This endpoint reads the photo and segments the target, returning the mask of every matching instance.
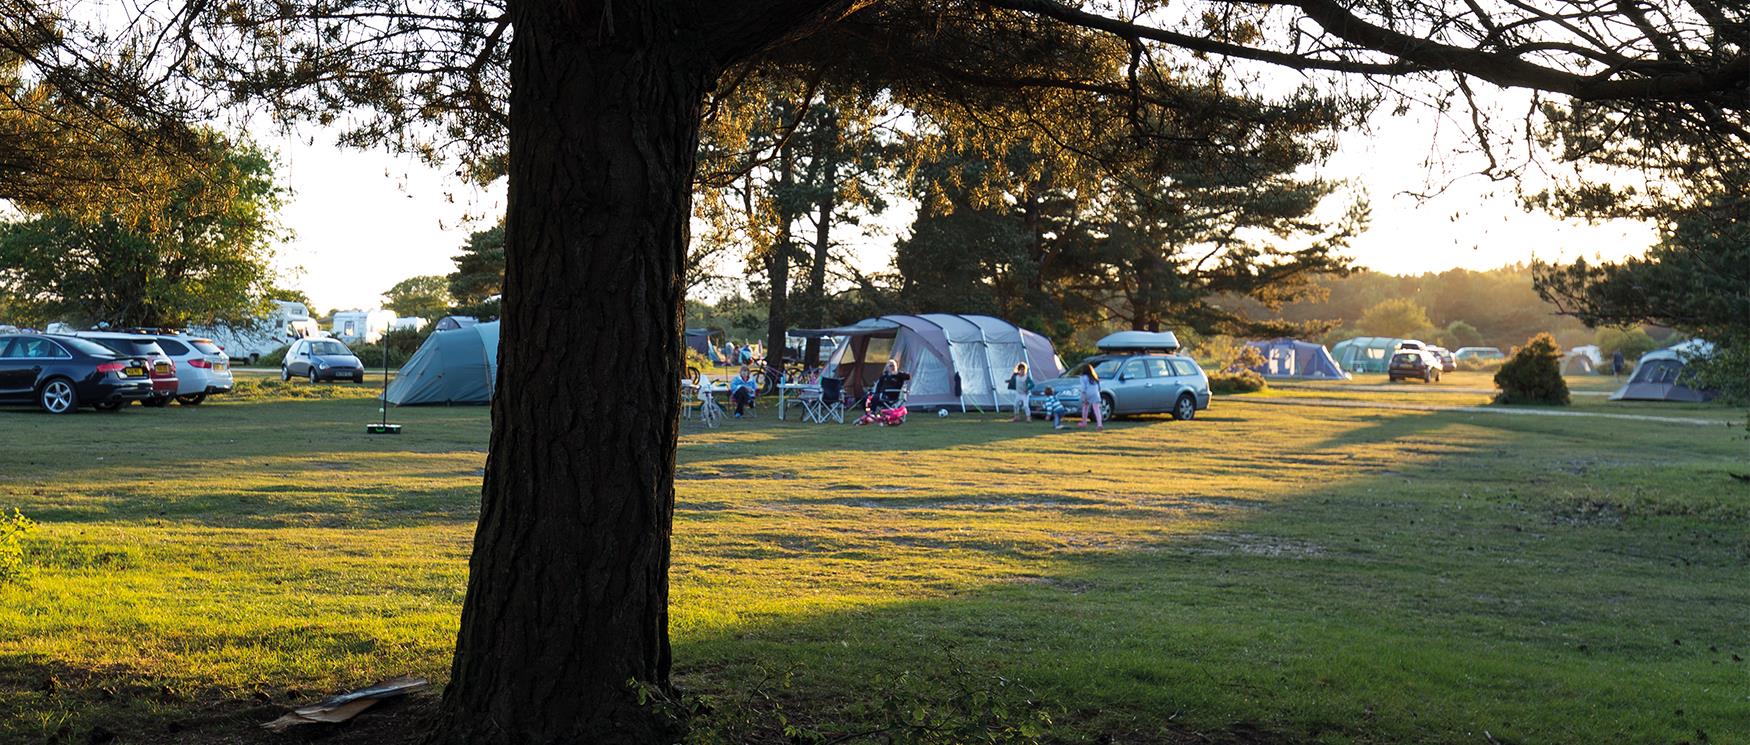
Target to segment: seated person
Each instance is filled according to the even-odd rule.
[[[730,380],[729,386],[730,396],[735,406],[735,415],[738,419],[743,416],[744,409],[752,405],[758,388],[751,378],[749,368],[744,365],[739,370],[738,374]]]
[[[883,373],[876,382],[871,395],[870,406],[879,405],[885,407],[895,406],[899,403],[903,387],[910,378],[909,374],[899,371],[898,361],[890,360]]]

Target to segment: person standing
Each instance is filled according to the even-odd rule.
[[[1622,376],[1625,366],[1625,357],[1622,351],[1619,349],[1612,353],[1611,359],[1612,375],[1618,377]]]
[[[1013,422],[1027,422],[1031,420],[1030,393],[1034,386],[1034,382],[1029,373],[1027,363],[1023,361],[1016,365],[1008,381],[1008,387],[1014,397],[1013,404]]]
[[[1094,365],[1090,364],[1084,369],[1081,379],[1081,420],[1077,427],[1086,428],[1090,415],[1090,409],[1098,431],[1103,431],[1103,415],[1101,411],[1101,391],[1100,380]]]

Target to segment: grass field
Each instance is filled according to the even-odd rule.
[[[905,670],[942,689],[999,675],[1023,684],[1055,714],[1050,741],[1179,742],[1677,743],[1750,742],[1750,537],[1750,487],[1727,474],[1750,471],[1743,409],[1617,403],[1578,395],[1568,413],[1667,416],[1684,422],[1377,407],[1399,403],[1462,408],[1486,404],[1487,376],[1452,375],[1436,387],[1375,381],[1280,386],[1260,394],[1221,398],[1198,421],[1127,420],[1098,433],[1004,423],[992,415],[921,417],[899,429],[803,426],[762,417],[711,431],[682,428],[671,621],[679,683],[692,692],[735,699],[775,672],[793,671],[794,686],[775,694],[794,719],[825,731],[850,732],[872,689]],[[123,742],[275,742],[252,726],[323,692],[405,673],[446,678],[477,504],[489,420],[485,408],[398,409],[403,436],[367,438],[361,425],[376,416],[371,388],[249,381],[245,395],[192,408],[57,417],[0,410],[0,507],[17,507],[41,524],[27,549],[32,575],[0,589],[0,742],[83,741],[112,732]],[[1609,380],[1582,379],[1577,390],[1608,390]]]

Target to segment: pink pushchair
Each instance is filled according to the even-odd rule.
[[[881,375],[873,389],[865,399],[865,414],[854,423],[858,425],[898,426],[905,422],[908,412],[905,405],[906,393],[904,385],[910,376],[906,372]]]

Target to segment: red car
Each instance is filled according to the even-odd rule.
[[[167,406],[177,395],[179,384],[174,362],[157,343],[154,339],[136,334],[109,332],[79,332],[77,336],[95,342],[126,356],[146,358],[149,362],[149,371],[153,392],[153,397],[141,401],[142,405],[156,407]]]

